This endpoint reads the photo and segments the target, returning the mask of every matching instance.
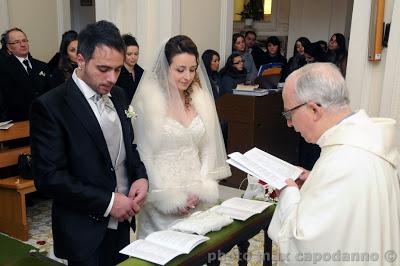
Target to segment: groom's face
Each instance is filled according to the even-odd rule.
[[[92,58],[87,61],[84,59],[82,54],[78,54],[78,69],[77,73],[78,77],[82,79],[89,87],[98,93],[102,95],[109,93],[116,82],[120,73],[124,60],[124,55],[115,49],[104,45],[96,47],[93,53]]]

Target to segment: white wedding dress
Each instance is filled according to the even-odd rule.
[[[185,217],[177,214],[177,208],[186,206],[186,200],[189,195],[195,195],[200,198],[201,202],[192,212],[202,210],[209,206],[205,203],[214,201],[218,196],[218,188],[217,181],[212,179],[201,176],[202,158],[202,148],[206,130],[203,122],[198,114],[186,128],[177,121],[171,118],[167,117],[162,128],[160,145],[156,153],[149,157],[141,157],[144,163],[148,174],[149,182],[149,191],[146,202],[137,217],[137,238],[144,238],[152,232],[166,229],[174,222]]]

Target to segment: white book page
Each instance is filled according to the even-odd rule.
[[[234,197],[223,202],[221,205],[225,207],[228,207],[242,210],[256,213],[260,213],[270,206],[272,205],[272,203],[261,201],[245,199],[237,197]]]
[[[255,161],[259,164],[267,167],[273,174],[279,178],[284,181],[289,178],[296,180],[303,170],[291,164],[257,148],[253,148],[243,155],[253,161]]]
[[[238,220],[244,221],[255,214],[257,213],[246,210],[243,210],[235,208],[228,207],[220,205],[217,205],[210,209],[211,211],[216,212],[220,214],[226,215],[233,219]]]
[[[136,240],[121,250],[120,253],[145,260],[158,264],[164,265],[171,260],[182,253],[182,252],[177,251],[164,246],[160,245],[144,240]]]
[[[146,240],[151,242],[160,244],[165,245],[172,249],[178,250],[182,253],[188,254],[195,247],[199,244],[208,240],[209,238],[204,236],[191,234],[176,231],[168,230],[160,231],[154,232],[147,236]]]
[[[227,159],[226,162],[227,162],[233,166],[253,176],[256,176],[256,173],[255,173],[243,165],[236,161],[232,159]]]
[[[285,180],[281,180],[281,178],[277,177],[274,172],[272,172],[267,168],[264,167],[240,153],[239,152],[235,152],[228,155],[231,159],[237,162],[242,165],[244,165],[249,169],[255,174],[254,176],[262,180],[272,186],[278,189],[282,188],[286,185]]]

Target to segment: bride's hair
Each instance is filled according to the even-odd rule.
[[[197,48],[195,44],[188,36],[182,35],[178,35],[169,39],[165,46],[165,55],[169,66],[172,62],[173,57],[180,54],[187,53],[195,56],[197,65],[198,65],[199,54]],[[200,84],[199,78],[196,71],[194,79],[187,89],[184,91],[185,101],[185,107],[189,107],[191,100],[191,95],[193,91],[192,84],[196,83]]]

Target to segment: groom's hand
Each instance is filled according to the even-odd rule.
[[[148,183],[147,179],[143,178],[141,178],[132,183],[128,196],[128,197],[133,199],[133,200],[137,205],[142,206],[145,201],[148,189]]]
[[[136,203],[130,198],[120,193],[114,193],[114,200],[110,215],[115,218],[119,221],[121,222],[128,219],[133,216],[140,211],[140,206]]]

